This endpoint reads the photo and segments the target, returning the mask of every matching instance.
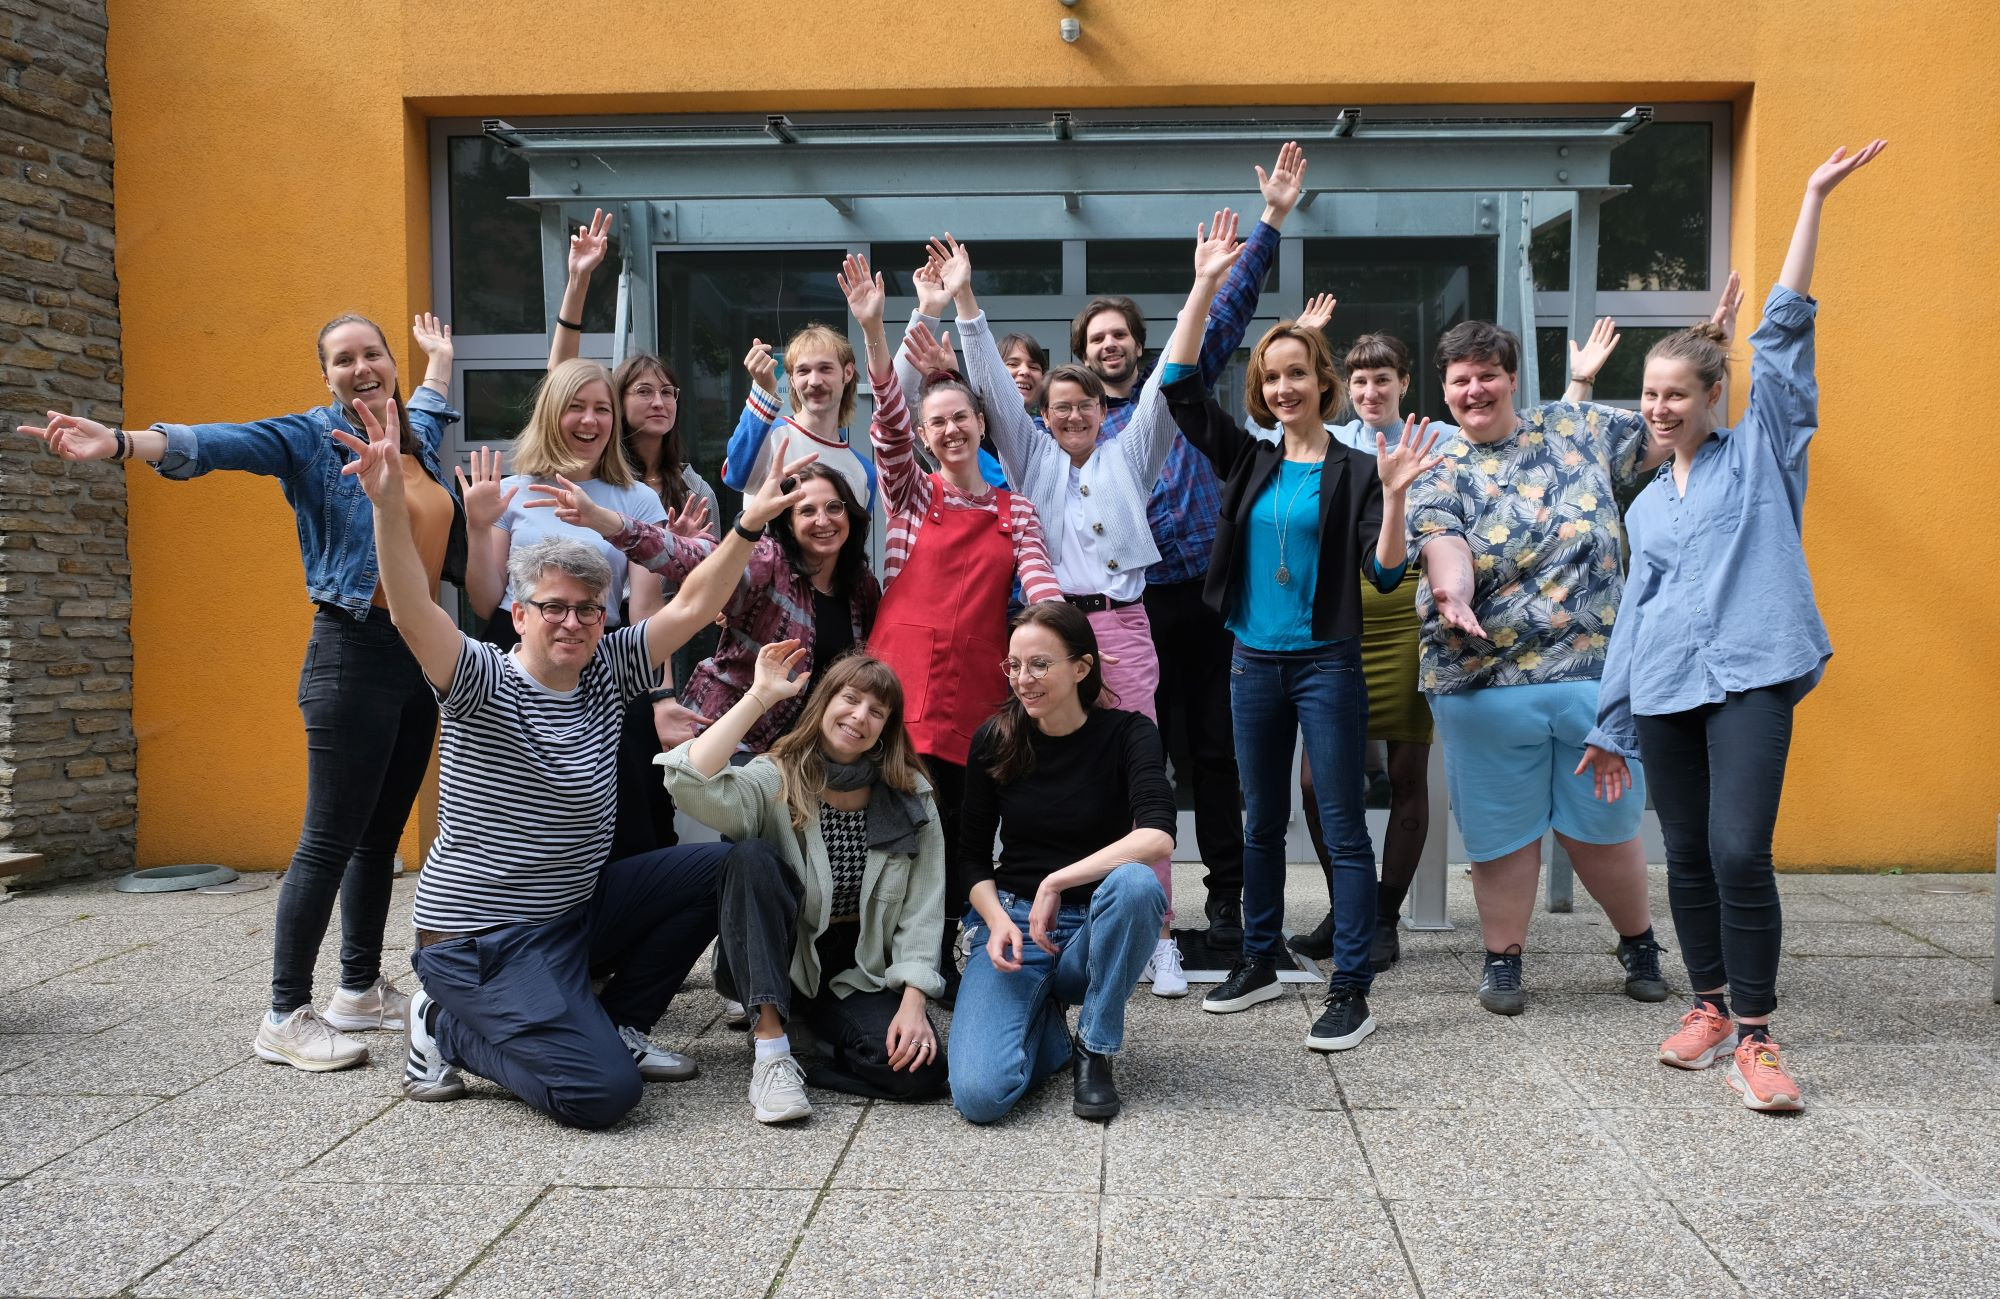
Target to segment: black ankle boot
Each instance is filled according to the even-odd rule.
[[[1400,959],[1400,948],[1397,922],[1393,917],[1385,923],[1378,923],[1371,944],[1369,967],[1372,972],[1382,972],[1387,970]]]
[[[1104,1120],[1117,1116],[1123,1106],[1115,1084],[1110,1056],[1089,1051],[1080,1041],[1075,1044],[1073,1087],[1073,1110],[1078,1118]]]
[[[1327,960],[1331,958],[1334,921],[1334,913],[1330,910],[1317,926],[1307,934],[1293,936],[1287,940],[1287,946],[1293,951],[1311,960]]]

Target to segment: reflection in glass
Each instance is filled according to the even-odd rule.
[[[1060,241],[982,241],[971,247],[974,263],[971,289],[979,296],[1032,295],[1054,295],[1062,292],[1062,245]],[[927,260],[927,244],[919,243],[874,243],[869,254],[872,267],[883,274],[888,293],[893,296],[915,296],[910,274]]]
[[[1187,294],[1193,278],[1192,245],[1191,239],[1091,240],[1086,245],[1085,292],[1095,295]],[[1268,291],[1275,279],[1276,261],[1274,257],[1263,288]]]
[[[484,136],[451,137],[447,142],[453,330],[458,334],[544,333],[539,217],[533,208],[507,200],[528,192],[528,168],[526,162]]]
[[[538,367],[522,369],[463,370],[464,418],[461,437],[468,442],[493,442],[510,440],[519,434],[531,413],[536,389],[545,372]]]
[[[1645,356],[1656,342],[1679,329],[1674,326],[1650,327],[1620,327],[1620,344],[1597,377],[1591,397],[1599,401],[1637,404],[1641,394]],[[1542,326],[1536,330],[1542,391],[1545,401],[1559,398],[1568,381],[1568,329],[1563,326]]]
[[[1710,287],[1711,126],[1705,122],[1655,123],[1638,133],[1611,154],[1611,183],[1631,185],[1631,191],[1603,203],[1600,213],[1598,290],[1603,291],[1704,291]],[[1531,257],[1536,289],[1547,292],[1569,292],[1571,271],[1571,217],[1566,214],[1539,229],[1532,238]]]
[[[1414,360],[1412,389],[1403,411],[1434,419],[1450,418],[1431,359],[1438,336],[1453,325],[1469,319],[1492,320],[1497,309],[1497,240],[1474,238],[1325,238],[1304,240],[1305,292],[1331,292],[1340,300],[1327,332],[1337,360],[1359,334],[1377,332],[1392,334],[1408,344]]]

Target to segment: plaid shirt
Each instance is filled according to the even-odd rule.
[[[1148,585],[1200,579],[1207,571],[1219,519],[1222,483],[1205,457],[1176,432],[1160,478],[1148,501],[1147,516],[1161,559],[1146,570]],[[1278,244],[1279,231],[1260,220],[1243,253],[1222,284],[1211,307],[1197,366],[1204,388],[1212,388],[1245,335]],[[1113,399],[1107,410],[1099,440],[1122,431],[1134,408],[1131,399]],[[1144,383],[1148,373],[1144,369],[1135,378],[1135,389]]]
[[[776,541],[768,536],[757,541],[742,579],[723,610],[725,623],[716,653],[698,665],[680,690],[679,699],[694,712],[714,720],[733,706],[753,683],[757,655],[764,645],[785,639],[801,640],[806,654],[799,671],[811,672],[815,621],[811,582],[793,567]],[[608,540],[631,559],[679,584],[718,544],[706,535],[690,538],[626,517],[624,528]],[[803,704],[804,692],[767,710],[748,731],[742,747],[761,754],[792,726]],[[880,601],[880,586],[874,574],[865,568],[849,604],[854,644],[864,644]]]

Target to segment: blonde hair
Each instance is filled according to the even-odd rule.
[[[1300,328],[1295,321],[1285,320],[1269,329],[1255,346],[1249,359],[1245,384],[1247,409],[1253,421],[1266,427],[1277,427],[1280,422],[1271,411],[1263,396],[1263,388],[1266,352],[1275,342],[1292,338],[1306,349],[1309,364],[1320,383],[1319,416],[1322,421],[1332,420],[1344,399],[1344,386],[1328,344],[1321,330]]]
[[[878,764],[881,783],[906,794],[917,793],[917,778],[924,769],[904,723],[904,694],[898,677],[886,663],[862,653],[851,653],[829,666],[814,665],[819,676],[792,728],[771,745],[768,754],[780,773],[781,785],[794,830],[818,819],[819,805],[827,788],[826,762],[820,734],[824,716],[841,691],[850,688],[881,701],[887,711],[880,737],[866,758]]]
[[[552,368],[537,387],[534,405],[528,422],[515,441],[511,455],[514,472],[548,479],[560,474],[573,479],[586,474],[615,487],[631,486],[635,480],[629,462],[621,450],[623,421],[611,375],[598,361],[575,357]],[[604,383],[612,412],[612,424],[605,432],[604,450],[593,468],[585,465],[570,452],[561,433],[561,418],[580,391],[594,381]]]
[[[1648,364],[1655,359],[1683,361],[1693,370],[1701,387],[1707,389],[1722,381],[1727,371],[1729,337],[1719,324],[1710,321],[1700,323],[1662,338],[1649,351],[1646,358]]]
[[[847,370],[838,413],[838,424],[845,428],[852,419],[856,405],[859,375],[854,349],[846,335],[822,323],[813,322],[800,329],[786,344],[784,354],[788,376],[795,358],[805,353],[832,352],[837,365]],[[797,410],[796,392],[791,390],[788,377],[788,389],[791,393],[794,410]]]

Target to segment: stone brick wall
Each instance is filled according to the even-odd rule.
[[[126,469],[112,464],[65,464],[11,430],[53,408],[116,424],[123,419],[112,195],[112,118],[105,63],[105,0],[0,0],[0,800],[0,853],[40,853],[46,875],[62,877],[133,866],[136,838],[136,749],[131,720],[130,568],[126,556]]]

